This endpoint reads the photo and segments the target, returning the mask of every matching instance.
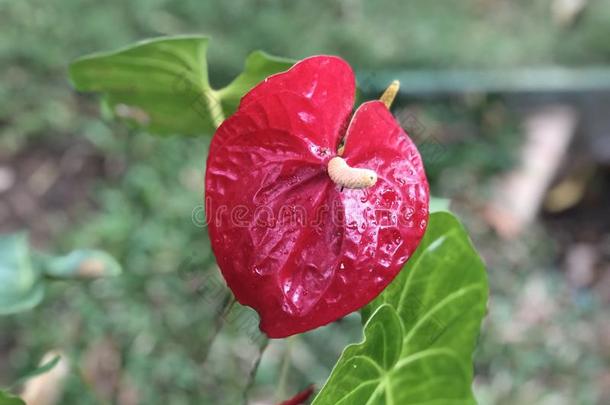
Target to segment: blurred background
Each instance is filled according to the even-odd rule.
[[[226,83],[240,71],[247,53],[256,49],[296,59],[319,53],[341,55],[355,67],[364,98],[376,98],[391,79],[401,79],[402,89],[393,111],[422,150],[434,195],[450,199],[488,265],[491,288],[489,311],[477,349],[475,390],[480,404],[610,404],[610,65],[610,0],[488,0],[450,1],[346,0],[322,1],[236,0],[232,1],[106,0],[0,0],[0,233],[26,229],[35,247],[61,253],[83,246],[109,250],[125,268],[123,276],[84,283],[54,283],[41,306],[29,312],[0,318],[0,386],[7,386],[51,349],[65,352],[73,368],[64,381],[61,404],[239,404],[261,342],[253,312],[234,307],[209,353],[205,345],[214,333],[213,319],[222,308],[222,289],[204,228],[191,218],[202,203],[204,165],[209,138],[153,137],[100,118],[97,96],[75,94],[67,80],[67,63],[86,53],[112,49],[152,36],[197,33],[212,35],[209,55],[211,80],[215,85]],[[345,344],[361,339],[358,314],[290,341],[273,341],[267,349],[249,395],[253,403],[265,404],[290,396],[311,383],[321,386]],[[282,367],[288,369],[287,380],[277,383]]]

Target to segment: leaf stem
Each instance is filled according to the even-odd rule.
[[[225,119],[224,111],[223,111],[221,102],[217,92],[211,89],[207,89],[207,91],[204,91],[205,96],[208,106],[211,118],[215,128],[219,127]]]

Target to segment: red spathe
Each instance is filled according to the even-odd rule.
[[[244,96],[237,111],[218,128],[211,142],[206,173],[206,211],[212,248],[225,280],[239,302],[255,309],[261,317],[261,328],[269,337],[280,338],[310,330],[338,319],[368,304],[391,282],[417,247],[425,231],[428,217],[429,191],[420,155],[415,146],[381,101],[366,102],[350,117],[354,102],[355,80],[352,70],[344,60],[331,56],[314,56],[299,62],[286,72],[269,77]],[[375,185],[365,189],[343,189],[332,182],[327,173],[328,160],[337,155],[338,144],[345,135],[344,157],[349,166],[374,170],[379,178]]]

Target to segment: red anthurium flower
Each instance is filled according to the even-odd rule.
[[[278,338],[310,330],[338,319],[364,306],[378,295],[395,277],[416,248],[425,230],[428,217],[429,190],[420,155],[413,143],[381,101],[364,102],[352,115],[356,80],[350,66],[340,58],[329,56],[314,56],[298,62],[288,71],[269,77],[244,96],[237,111],[220,126],[211,142],[206,173],[206,208],[212,247],[223,275],[238,301],[255,309],[261,317],[261,328],[269,337]]]

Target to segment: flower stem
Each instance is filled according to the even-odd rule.
[[[235,303],[235,299],[231,291],[226,291],[223,301],[223,308],[221,312],[216,316],[213,329],[211,334],[203,346],[203,351],[200,360],[202,364],[206,361],[211,351],[212,346],[222,327],[225,319],[231,310]]]
[[[286,390],[288,381],[288,377],[291,366],[291,357],[292,347],[297,336],[291,336],[286,339],[286,345],[282,360],[280,372],[276,394],[277,401],[281,402],[286,396]]]
[[[243,394],[244,405],[248,405],[248,395],[255,382],[256,375],[261,361],[264,353],[269,344],[269,339],[266,337],[264,337],[264,340],[261,345],[259,351],[252,368],[250,371],[247,383],[244,389]]]

